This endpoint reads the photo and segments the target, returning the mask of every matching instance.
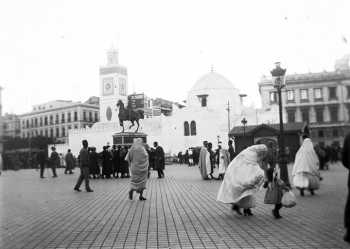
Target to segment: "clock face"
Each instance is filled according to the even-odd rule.
[[[113,79],[112,77],[108,77],[103,79],[103,94],[104,96],[111,95],[114,93],[113,84]]]

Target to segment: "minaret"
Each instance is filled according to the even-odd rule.
[[[99,75],[100,77],[100,122],[118,122],[118,111],[116,105],[118,100],[122,100],[125,106],[127,105],[128,84],[127,69],[126,67],[119,64],[118,56],[119,54],[118,50],[117,50],[112,47],[106,52],[107,58],[107,62],[105,66],[101,66]]]
[[[114,65],[118,65],[118,50],[114,49],[113,46],[107,51],[107,65],[110,66]]]

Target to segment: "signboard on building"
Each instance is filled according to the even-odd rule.
[[[133,110],[143,110],[145,106],[145,98],[144,94],[132,94],[128,96],[128,105],[130,105]]]

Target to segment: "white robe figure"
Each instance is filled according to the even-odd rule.
[[[259,163],[265,156],[267,152],[267,147],[262,144],[260,145],[254,145],[247,148],[237,155],[234,160],[230,163],[228,167],[223,181],[218,192],[217,200],[224,203],[236,204],[240,207],[245,208],[249,208],[254,207],[254,199],[253,195],[259,190],[262,185],[264,181],[264,171],[260,168]],[[245,204],[241,203],[244,202]]]
[[[319,188],[319,183],[320,175],[318,170],[319,168],[319,161],[316,153],[314,149],[313,144],[310,138],[306,138],[303,142],[296,155],[292,173],[293,179],[293,183],[296,188],[313,190]]]

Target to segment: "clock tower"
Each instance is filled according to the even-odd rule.
[[[107,51],[107,64],[100,67],[100,122],[119,122],[118,117],[118,110],[116,106],[118,100],[122,100],[126,107],[127,104],[127,95],[128,91],[127,76],[127,68],[119,64],[118,59],[118,51],[112,48]]]

